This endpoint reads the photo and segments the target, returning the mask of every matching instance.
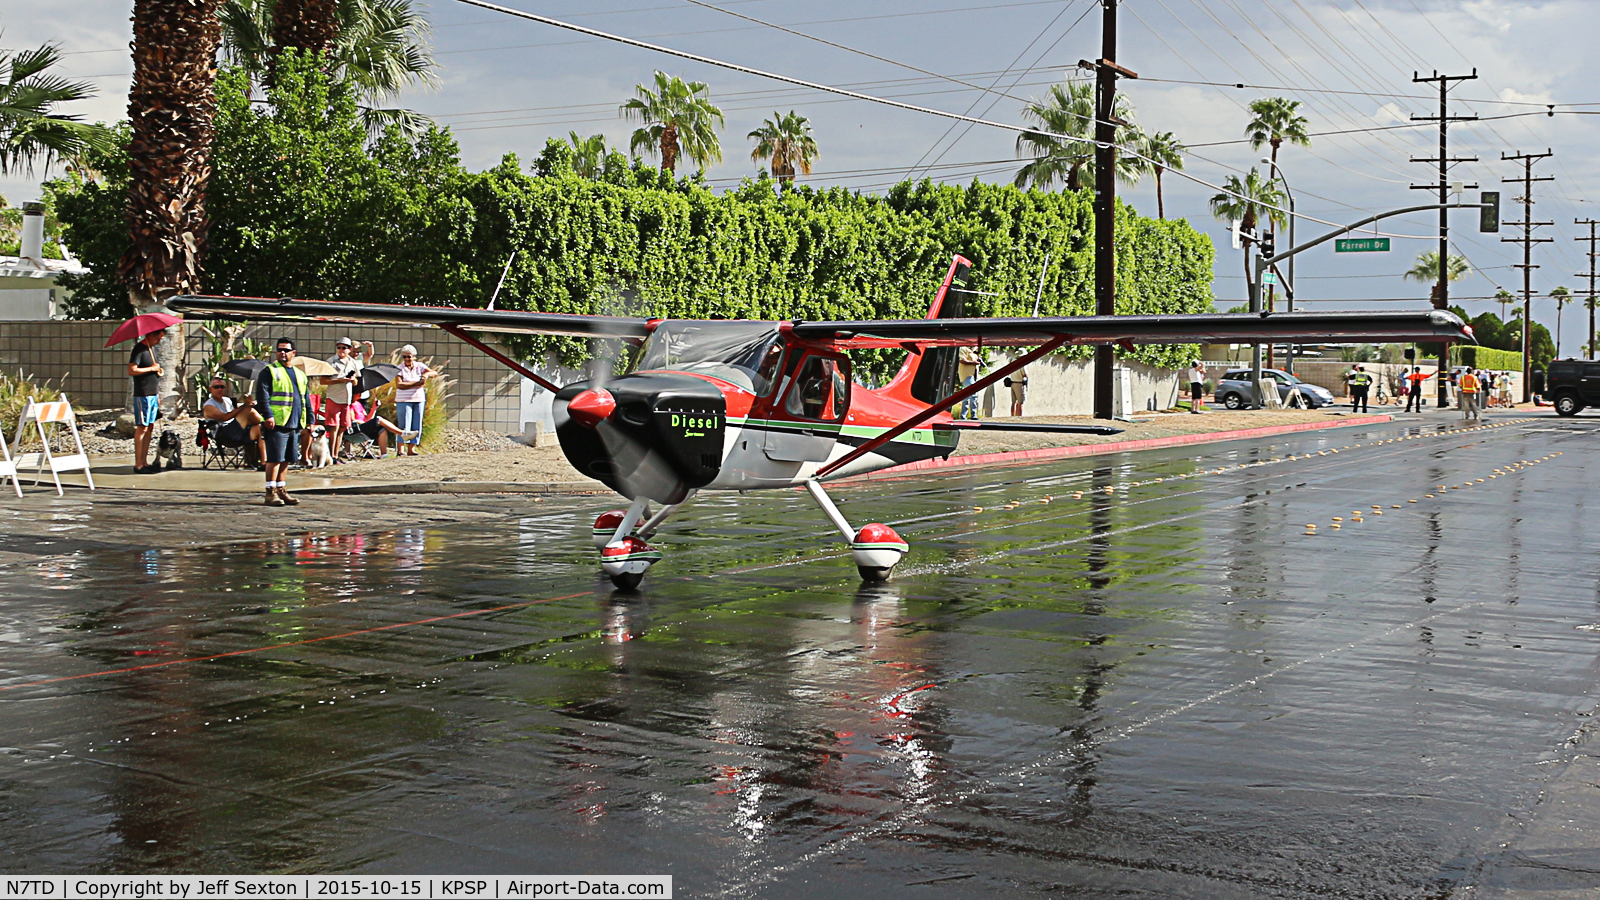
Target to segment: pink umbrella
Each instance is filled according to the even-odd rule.
[[[136,316],[119,325],[105,344],[107,348],[132,339],[141,338],[146,335],[180,323],[182,318],[170,314],[162,313],[144,313]]]

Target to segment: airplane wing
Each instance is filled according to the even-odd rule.
[[[1251,313],[1154,316],[1100,316],[1016,318],[938,318],[907,320],[794,322],[790,327],[796,337],[830,343],[840,349],[953,346],[981,344],[985,346],[1033,346],[1065,338],[1066,345],[1295,342],[1300,343],[1352,343],[1472,340],[1471,328],[1449,311],[1429,310],[1422,311]]]
[[[217,318],[244,318],[262,320],[430,325],[469,331],[598,337],[647,338],[654,326],[653,320],[633,317],[582,315],[428,306],[368,303],[310,301],[287,299],[180,295],[167,300],[167,307],[181,313]]]

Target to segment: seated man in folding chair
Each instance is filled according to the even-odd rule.
[[[228,393],[229,387],[227,380],[219,375],[212,378],[209,384],[209,395],[202,407],[202,413],[207,422],[215,423],[217,440],[222,446],[244,448],[254,445],[256,451],[255,460],[264,459],[265,450],[262,443],[261,426],[263,418],[254,407],[254,398],[246,396],[238,405]]]

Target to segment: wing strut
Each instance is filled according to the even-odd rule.
[[[531,370],[472,336],[458,326],[451,324],[440,324],[439,327],[498,361],[552,393],[558,392],[560,387],[536,374]]]
[[[1053,351],[1071,340],[1071,335],[1059,335],[965,388],[961,389],[938,401],[877,437],[863,444],[839,459],[820,469],[815,477],[820,479],[874,450],[952,406],[977,393],[1023,367]]]

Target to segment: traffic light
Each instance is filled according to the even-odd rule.
[[[1480,194],[1480,219],[1479,230],[1483,233],[1497,233],[1500,229],[1500,192],[1486,191]]]
[[[1260,252],[1265,257],[1270,258],[1275,255],[1275,234],[1272,232],[1263,232],[1260,242]]]
[[[1409,361],[1414,361],[1416,358],[1416,351],[1415,347],[1406,347],[1404,350],[1404,358]]]

